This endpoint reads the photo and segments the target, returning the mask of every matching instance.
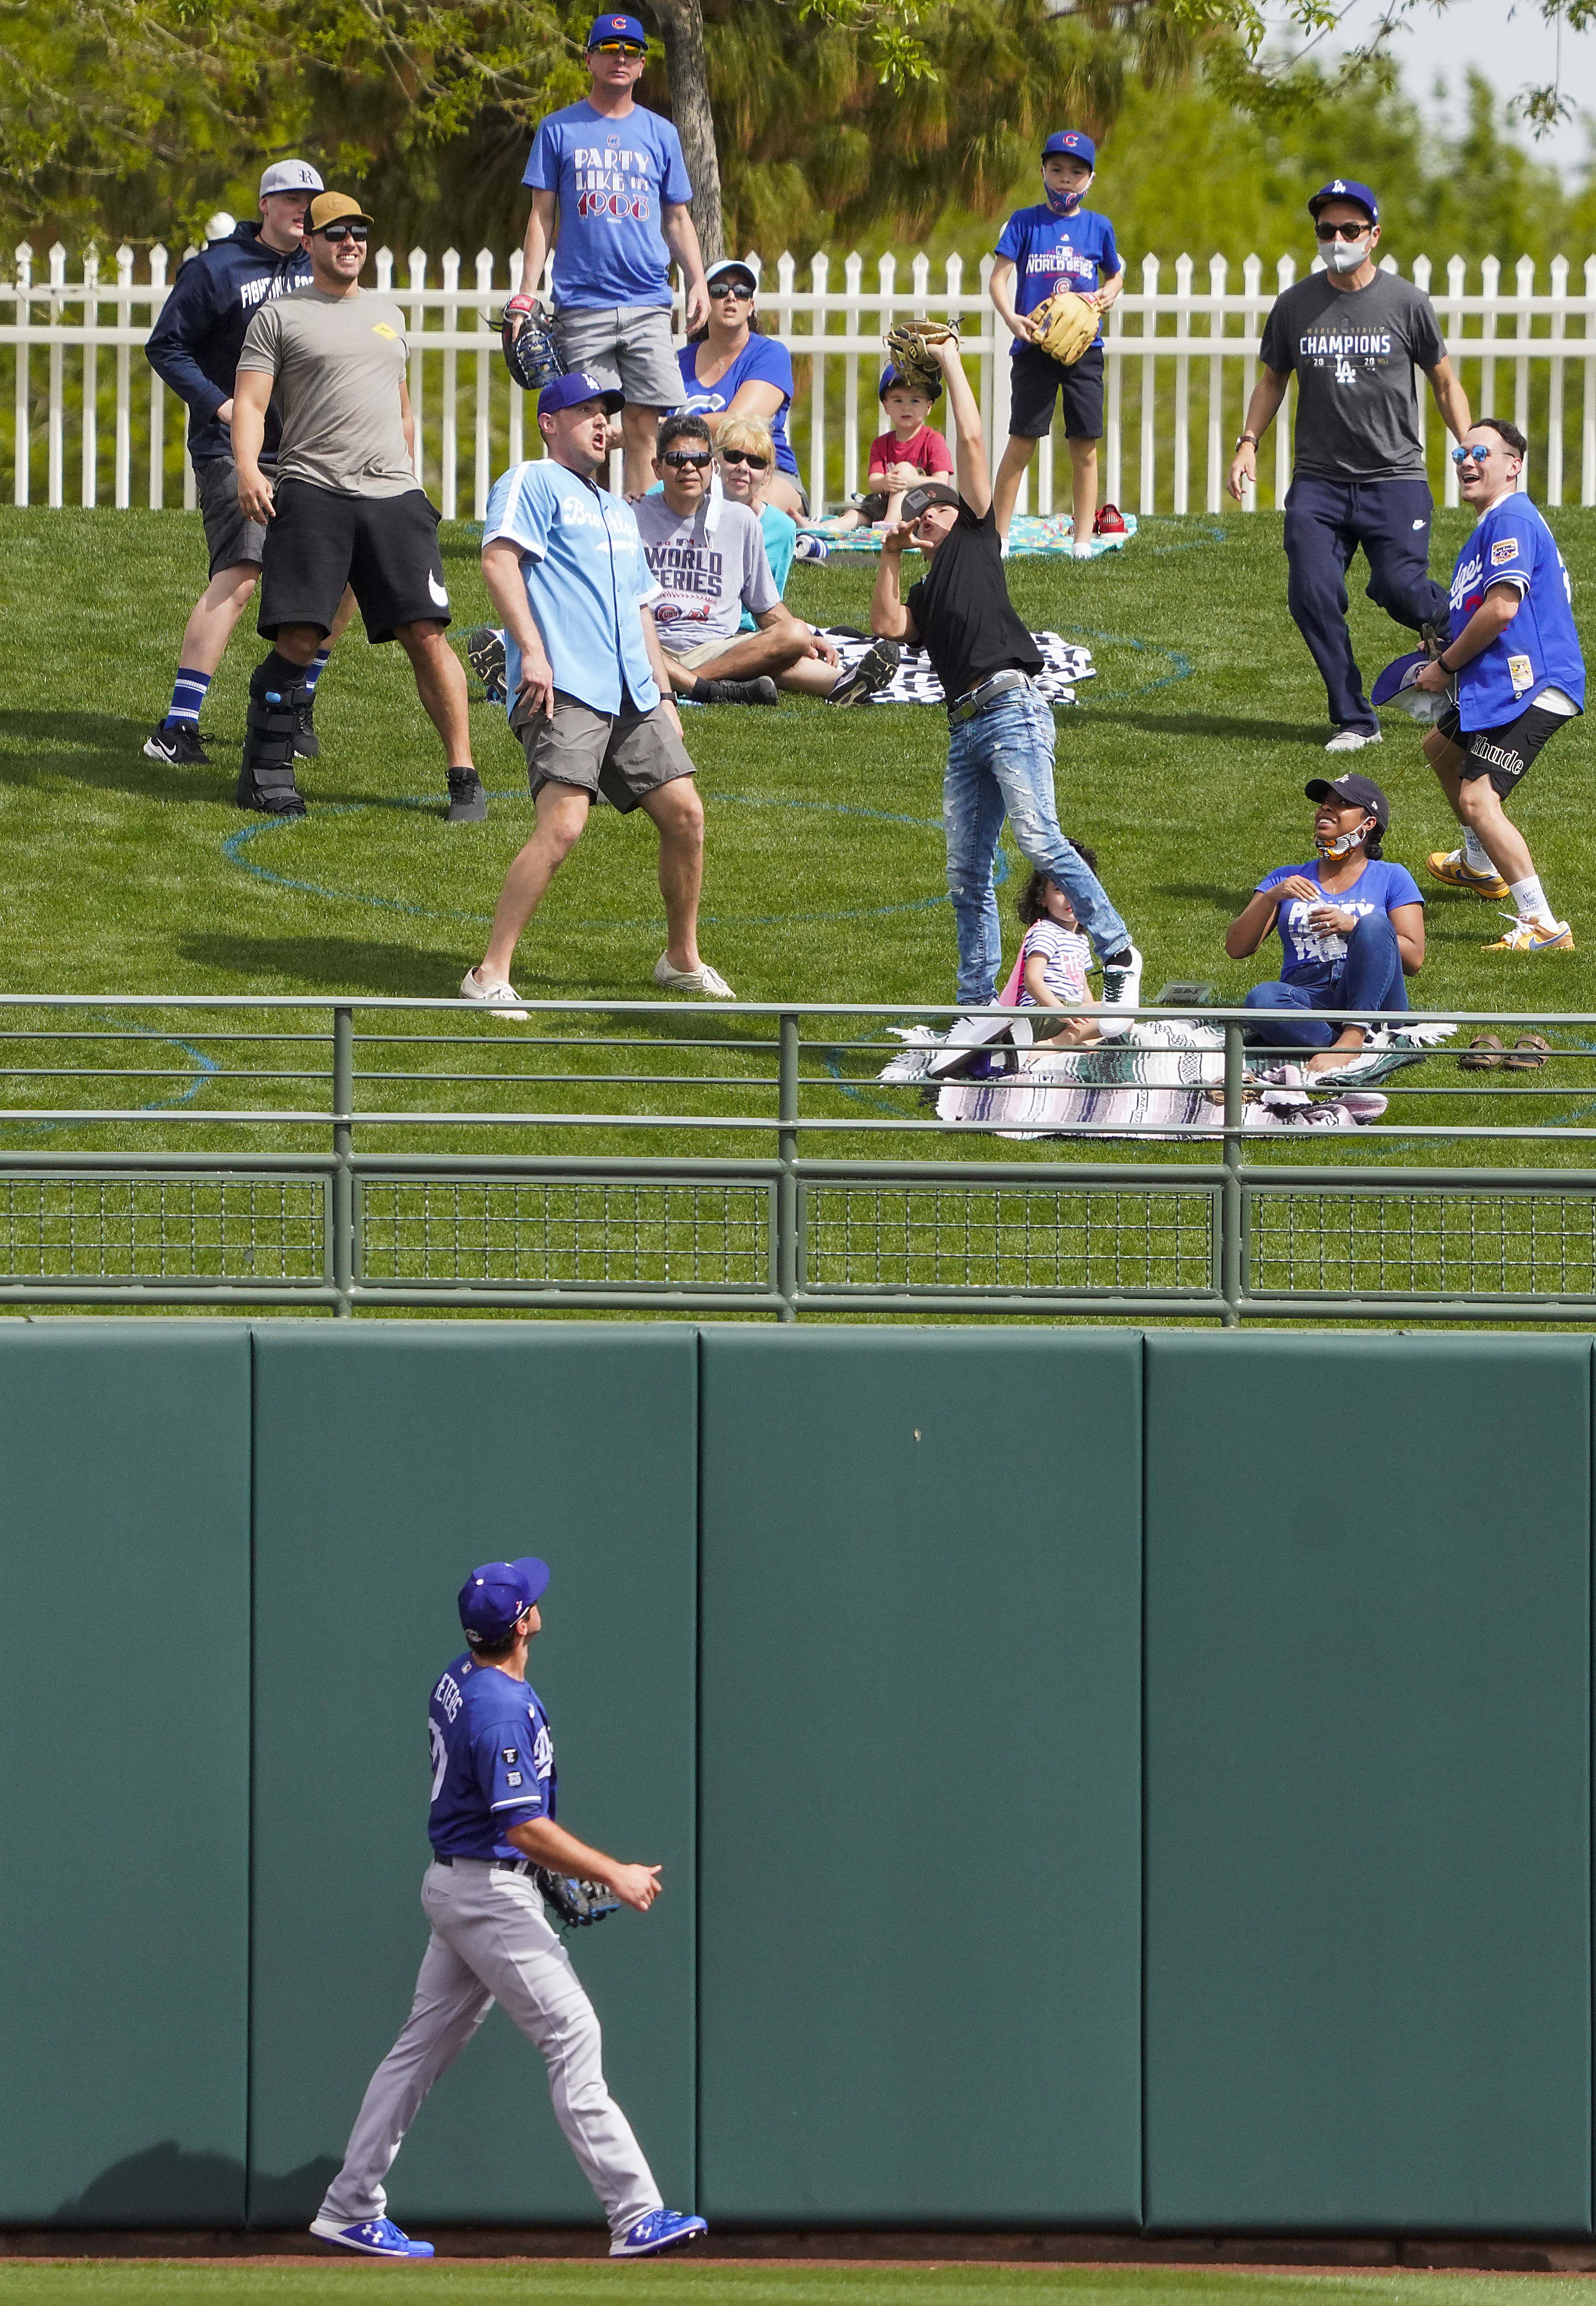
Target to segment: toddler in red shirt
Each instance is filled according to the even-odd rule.
[[[878,397],[890,427],[871,443],[867,471],[867,493],[826,526],[839,533],[860,525],[896,522],[903,492],[925,480],[952,476],[955,466],[944,436],[926,423],[941,387],[930,392],[889,366],[883,371],[878,384]]]

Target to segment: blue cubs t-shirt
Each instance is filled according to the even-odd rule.
[[[798,467],[786,431],[787,414],[795,390],[791,355],[783,343],[774,338],[751,334],[745,346],[715,385],[700,383],[695,365],[701,345],[687,344],[677,353],[685,392],[680,412],[718,414],[729,407],[742,384],[750,380],[770,383],[783,395],[778,409],[765,419],[772,433],[777,468],[797,478]]]
[[[1281,978],[1314,994],[1328,993],[1341,978],[1348,946],[1344,935],[1311,927],[1309,916],[1326,902],[1361,917],[1425,900],[1407,867],[1390,860],[1370,858],[1349,892],[1307,900],[1290,896],[1281,901],[1275,921],[1285,955]],[[1319,862],[1278,867],[1256,884],[1258,893],[1267,892],[1289,877],[1302,875],[1323,888]]]
[[[559,215],[553,270],[553,295],[556,310],[670,305],[670,252],[661,230],[662,206],[687,203],[693,190],[673,124],[638,106],[619,119],[605,117],[585,100],[549,115],[539,125],[522,182],[558,195]]]
[[[1460,636],[1492,585],[1512,584],[1523,596],[1513,620],[1487,649],[1463,667],[1456,684],[1460,724],[1465,732],[1502,726],[1531,708],[1543,688],[1557,688],[1582,710],[1585,701],[1585,672],[1572,606],[1570,576],[1541,513],[1528,497],[1517,492],[1507,495],[1483,516],[1456,559],[1450,592],[1450,638]]]
[[[1085,209],[1069,217],[1057,215],[1046,203],[1014,212],[1009,219],[997,243],[996,253],[1015,263],[1014,306],[1020,315],[1028,315],[1057,289],[1089,294],[1122,268],[1110,219]],[[1016,354],[1025,346],[1017,336],[1010,349]]]
[[[429,1837],[434,1850],[453,1857],[519,1859],[525,1854],[503,1838],[506,1828],[555,1815],[557,1784],[551,1735],[541,1702],[530,1686],[491,1666],[479,1664],[468,1653],[452,1661],[431,1690],[428,1712],[431,1775]]]
[[[660,701],[643,634],[640,608],[660,597],[661,589],[649,570],[632,508],[551,459],[514,465],[495,483],[489,501],[482,543],[504,540],[518,548],[527,599],[559,689],[598,713],[619,713],[625,688],[637,710],[647,713]],[[507,686],[512,705],[521,681],[521,652],[512,634],[506,632]]]

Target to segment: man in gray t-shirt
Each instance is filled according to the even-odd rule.
[[[347,194],[321,192],[311,202],[303,235],[313,278],[298,298],[264,306],[249,324],[239,358],[231,427],[240,507],[248,517],[266,524],[258,629],[274,649],[252,676],[237,805],[280,816],[305,812],[294,777],[292,732],[303,701],[304,672],[321,646],[346,585],[354,594],[372,644],[397,639],[410,659],[420,696],[445,748],[450,822],[478,822],[487,815],[486,798],[471,761],[465,671],[445,639],[450,609],[437,537],[438,517],[414,471],[414,427],[405,384],[407,349],[403,315],[397,304],[359,288],[372,221]],[[275,476],[261,470],[265,415],[275,391],[282,423]],[[304,307],[284,324],[290,302]]]
[[[1230,469],[1228,488],[1237,501],[1255,477],[1257,444],[1281,406],[1293,371],[1298,381],[1293,476],[1286,499],[1284,533],[1290,609],[1325,681],[1332,729],[1327,751],[1352,751],[1380,740],[1379,726],[1361,685],[1346,623],[1345,569],[1361,546],[1370,567],[1368,595],[1398,621],[1438,644],[1447,632],[1447,594],[1428,573],[1432,502],[1417,418],[1418,374],[1427,375],[1445,423],[1461,440],[1471,422],[1466,397],[1452,372],[1430,298],[1411,283],[1377,268],[1373,254],[1380,237],[1378,202],[1367,185],[1337,178],[1309,201],[1327,267],[1282,292],[1267,318],[1259,350],[1263,366]]]

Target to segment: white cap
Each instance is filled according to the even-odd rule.
[[[304,190],[315,193],[324,190],[323,180],[315,168],[303,159],[287,159],[270,164],[264,171],[260,184],[260,196],[263,198],[271,194]]]

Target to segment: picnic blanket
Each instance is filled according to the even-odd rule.
[[[1045,669],[1036,680],[1037,690],[1053,705],[1076,704],[1076,685],[1097,676],[1090,649],[1063,640],[1058,633],[1042,632],[1032,635],[1045,660]],[[867,702],[876,705],[945,705],[944,692],[924,651],[905,648],[892,684]],[[838,647],[845,671],[851,669],[870,645],[869,639],[850,628],[830,628],[824,636]]]
[[[1072,521],[1069,514],[1014,516],[1009,534],[1010,558],[1035,556],[1068,557],[1072,550]],[[879,554],[885,530],[860,527],[838,533],[814,520],[799,523],[799,536],[816,536],[828,549],[828,555],[853,553]],[[1123,548],[1138,532],[1138,517],[1126,512],[1124,532],[1094,535],[1090,541],[1093,558]]]

